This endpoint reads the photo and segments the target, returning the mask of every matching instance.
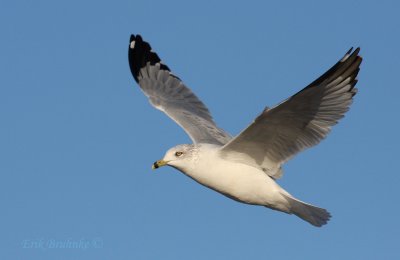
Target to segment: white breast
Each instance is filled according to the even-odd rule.
[[[282,189],[278,184],[262,171],[254,167],[240,163],[229,161],[221,158],[218,154],[219,150],[214,146],[209,147],[202,145],[201,149],[198,154],[199,156],[193,167],[186,169],[183,173],[192,178],[201,184],[234,199],[246,203],[274,207],[275,204],[280,204],[286,202],[280,193]]]

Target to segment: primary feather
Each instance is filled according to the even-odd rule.
[[[295,95],[271,109],[266,109],[257,117],[253,123],[223,147],[221,151],[224,156],[245,163],[251,162],[254,166],[261,168],[274,178],[279,178],[281,174],[281,165],[299,152],[317,144],[328,135],[331,129],[344,115],[348,110],[353,97],[358,91],[354,87],[357,82],[356,78],[362,59],[358,54],[360,49],[358,48],[352,53],[350,49],[340,61],[324,74]]]
[[[223,130],[217,127],[208,109],[197,97],[178,77],[171,73],[170,69],[164,64],[161,61],[157,54],[153,52],[150,46],[147,42],[143,41],[140,35],[132,35],[130,40],[129,51],[129,63],[132,74],[134,78],[150,101],[153,106],[165,113],[185,130],[194,143],[224,144],[231,139],[230,135]]]

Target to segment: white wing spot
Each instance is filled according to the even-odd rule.
[[[132,41],[130,44],[130,48],[133,49],[135,46],[135,41]]]
[[[341,62],[343,62],[347,60],[350,56],[350,54],[346,54],[340,61]]]

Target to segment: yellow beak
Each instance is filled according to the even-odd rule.
[[[153,163],[155,164],[152,165],[152,169],[154,170],[160,167],[167,165],[168,162],[163,160],[159,160]]]

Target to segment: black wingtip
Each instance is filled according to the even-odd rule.
[[[351,57],[358,56],[358,55],[360,51],[360,47],[358,47],[353,51],[354,48],[352,46],[346,53],[340,61],[340,62],[344,62]]]
[[[346,55],[350,54],[352,52],[353,48],[352,46],[347,52]]]
[[[355,51],[353,52],[357,54],[356,55],[361,59],[362,62],[362,56],[359,55],[359,53],[361,49],[360,47],[357,47]]]
[[[159,64],[161,70],[165,70],[170,71],[170,69],[166,65],[162,63],[159,57],[151,48],[150,44],[142,39],[141,35],[137,34],[136,37],[133,33],[130,37],[130,41],[129,45],[128,56],[131,72],[136,82],[139,82],[139,77],[140,69],[144,67],[149,63],[151,65]]]
[[[360,47],[357,47],[353,52],[353,47],[352,46],[346,53],[341,60],[340,60],[332,67],[322,75],[314,81],[308,85],[305,89],[315,87],[321,84],[321,83],[325,81],[329,78],[334,79],[339,75],[345,72],[350,66],[354,65],[353,69],[352,67],[353,78],[352,80],[356,79],[356,77],[359,71],[359,67],[362,61],[362,57],[358,55],[360,51]]]
[[[347,52],[346,54],[349,54],[353,52],[353,51],[354,47],[351,47]],[[360,47],[357,47],[354,51],[354,53],[357,53],[358,54],[360,50]]]

